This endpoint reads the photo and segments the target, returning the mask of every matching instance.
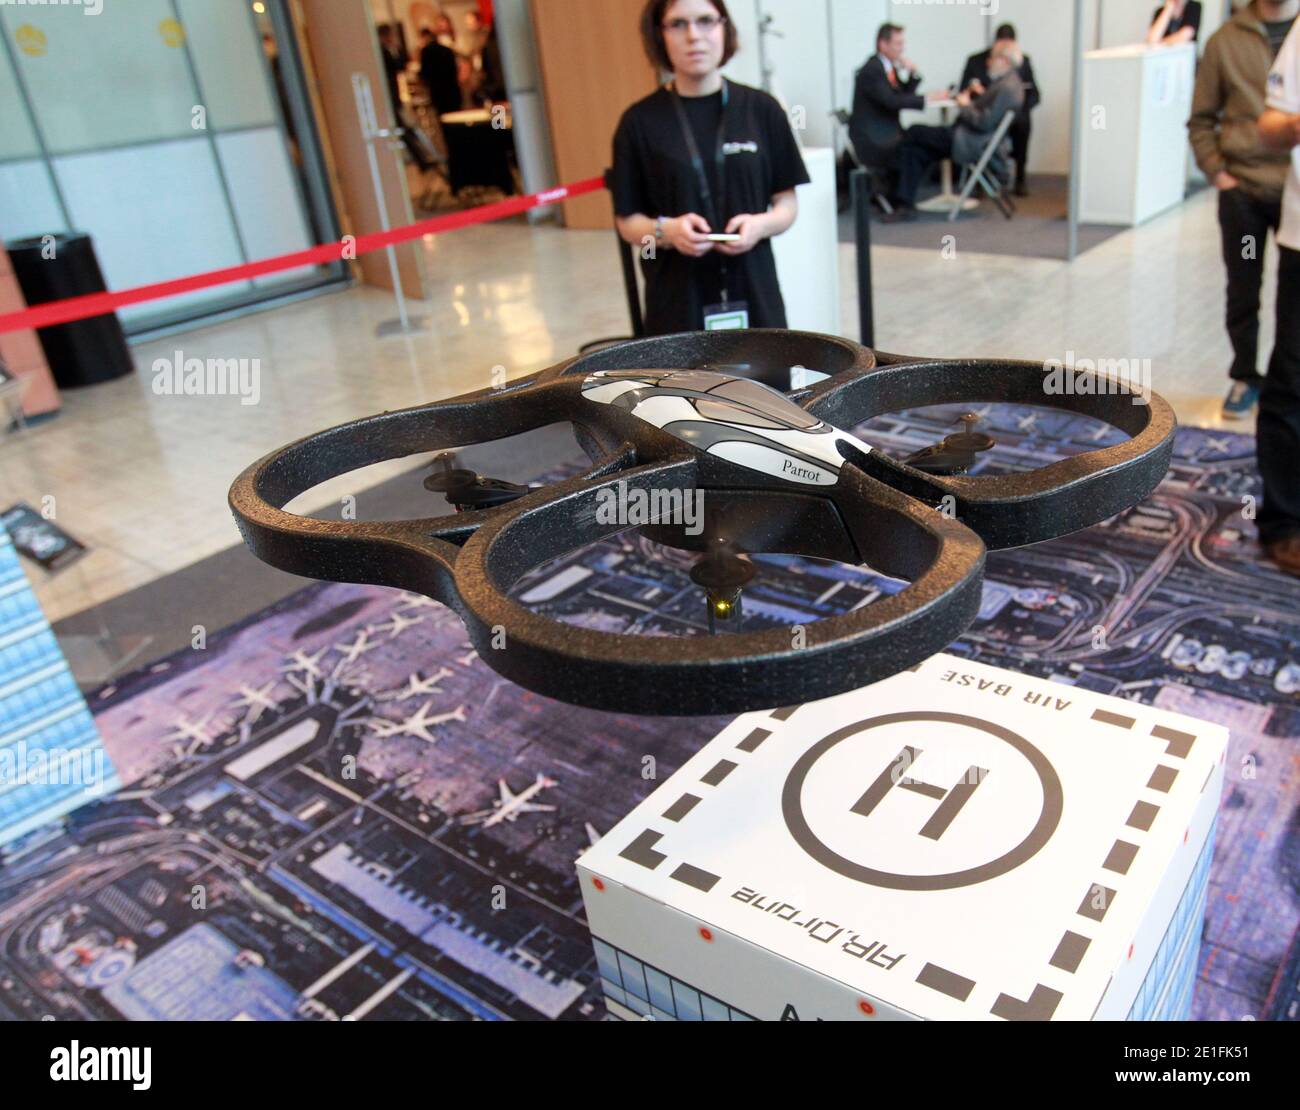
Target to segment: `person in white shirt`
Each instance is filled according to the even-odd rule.
[[[1258,123],[1262,141],[1272,149],[1291,149],[1291,166],[1285,187],[1281,228],[1277,237],[1280,252],[1276,315],[1276,345],[1260,400],[1257,435],[1258,459],[1264,486],[1264,502],[1258,515],[1259,536],[1267,554],[1282,570],[1300,577],[1300,454],[1300,21],[1292,28],[1276,60],[1268,79],[1267,108]]]

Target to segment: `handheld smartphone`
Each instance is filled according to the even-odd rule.
[[[718,243],[727,243],[740,241],[741,237],[739,234],[731,233],[711,233],[706,236],[707,241]]]

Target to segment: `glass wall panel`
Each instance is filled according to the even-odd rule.
[[[121,290],[298,250],[339,234],[284,0],[264,0],[257,16],[248,0],[108,0],[95,15],[79,4],[0,4],[0,237],[8,239],[73,230],[90,233],[109,290]],[[346,278],[346,267],[336,264],[296,269],[124,309],[119,314],[130,331],[148,330]]]
[[[31,159],[26,161],[0,162],[0,240],[11,240],[50,233],[55,234],[68,230],[51,182],[47,165],[43,159]]]
[[[0,22],[11,42],[18,42],[17,65],[48,152],[54,154],[135,143],[192,134],[191,113],[198,100],[185,50],[185,35],[169,0],[131,0],[127,3],[106,2],[98,15],[89,15],[81,5],[0,6]],[[40,50],[20,48],[31,37],[20,32],[33,27],[44,39]]]
[[[216,135],[216,147],[223,168],[234,213],[247,254],[254,260],[303,249],[312,245],[282,135],[277,127]],[[314,267],[301,267],[253,279],[257,285],[272,285],[301,280],[314,272]]]
[[[177,8],[181,15],[198,78],[210,128],[220,131],[276,124],[277,120],[271,74],[250,9],[236,0],[178,0]]]
[[[23,102],[10,59],[10,51],[6,43],[6,49],[0,49],[0,161],[11,159],[31,157],[40,153],[39,144]]]
[[[183,140],[54,158],[55,172],[75,228],[91,233],[108,288],[122,289],[238,264],[242,259],[211,144],[206,137],[192,137]],[[239,286],[228,285],[184,295],[166,303],[167,307],[227,296]],[[145,304],[121,310],[124,321],[158,309],[158,304]]]

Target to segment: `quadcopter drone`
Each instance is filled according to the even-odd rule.
[[[1003,360],[925,360],[876,352],[842,339],[780,329],[686,334],[625,342],[569,360],[502,388],[354,421],[300,440],[256,462],[234,482],[229,500],[243,537],[256,556],[279,569],[317,579],[386,585],[425,594],[458,612],[481,659],[500,674],[540,694],[601,710],[654,715],[720,714],[801,703],[855,689],[915,665],[959,637],[978,615],[986,550],[1033,544],[1093,525],[1135,505],[1154,490],[1167,471],[1175,428],[1174,414],[1159,395],[1136,397],[1113,379],[1076,372],[1073,392],[1052,391],[1043,365]],[[690,575],[705,595],[710,629],[738,628],[742,593],[756,572],[749,553],[774,552],[867,566],[910,585],[867,606],[808,624],[797,642],[787,627],[683,637],[635,636],[583,628],[535,613],[509,592],[533,568],[629,529],[597,511],[613,489],[702,494],[704,525],[694,530],[668,514],[638,529],[647,539],[698,556]],[[901,460],[846,431],[884,413],[955,402],[1003,402],[1046,406],[1099,419],[1127,434],[1126,440],[1018,474],[970,475],[978,455],[995,445],[968,415],[965,430]],[[452,514],[392,522],[325,521],[286,513],[282,506],[322,482],[379,461],[441,451],[424,486],[447,497]],[[561,422],[569,423],[591,466],[572,478],[538,489],[480,476],[459,466],[447,450],[501,439]],[[809,367],[829,376],[812,386],[783,392],[764,382],[787,380],[791,367]]]

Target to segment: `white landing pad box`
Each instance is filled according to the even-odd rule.
[[[1182,1018],[1189,1012],[1227,743],[1227,729],[1162,710],[940,654],[882,683],[824,701],[739,717],[579,859],[577,867],[610,1013],[627,1019],[750,1020],[1006,1019],[1057,1020]]]

